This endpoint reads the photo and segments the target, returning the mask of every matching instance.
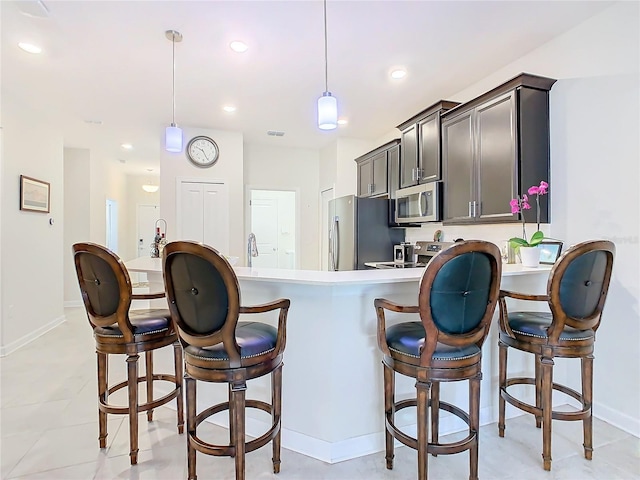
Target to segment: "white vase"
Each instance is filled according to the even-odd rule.
[[[535,268],[539,266],[540,256],[540,250],[536,247],[528,247],[520,246],[519,251],[522,266],[524,267]]]

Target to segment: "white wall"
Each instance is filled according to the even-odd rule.
[[[64,148],[64,200],[63,255],[64,287],[64,299],[65,305],[82,305],[72,251],[72,244],[79,242],[87,242],[90,237],[90,191],[89,187],[90,171],[90,153],[89,149]]]
[[[292,190],[296,191],[298,205],[297,220],[299,240],[300,249],[296,253],[300,259],[300,269],[318,269],[318,253],[320,236],[318,220],[319,216],[319,198],[318,193],[320,188],[318,172],[319,168],[319,152],[313,149],[293,148],[284,148],[272,146],[245,144],[244,149],[244,182],[246,186],[254,189],[277,190]],[[242,260],[246,256],[243,251],[240,257]],[[244,239],[248,236],[249,232],[245,232]]]
[[[40,112],[32,111],[25,105],[14,104],[11,98],[2,96],[3,124],[1,205],[2,235],[1,306],[2,337],[0,341],[0,354],[7,354],[64,320],[62,279],[64,210],[63,201],[63,146],[62,137]],[[19,210],[19,179],[21,174],[49,182],[51,187],[50,214]],[[49,218],[54,219],[54,225],[49,224]]]
[[[229,225],[223,227],[228,228],[230,245],[229,255],[243,258],[244,252],[244,216],[243,193],[244,189],[243,152],[243,137],[241,133],[221,130],[211,130],[182,126],[184,136],[183,145],[184,147],[193,136],[204,135],[211,137],[217,144],[219,148],[219,159],[216,164],[209,168],[202,168],[194,166],[187,158],[184,152],[174,154],[165,151],[162,144],[160,163],[160,209],[167,222],[167,238],[169,242],[177,240],[176,191],[176,179],[205,179],[222,181],[228,186],[229,196]],[[163,138],[159,132],[159,139]]]
[[[640,75],[639,3],[635,2],[619,2],[600,14],[463,91],[450,96],[451,100],[465,102],[523,71],[558,79],[550,93],[551,154],[550,198],[552,219],[548,234],[572,244],[588,239],[603,238],[615,241],[617,251],[612,281],[595,349],[594,376],[594,414],[640,437],[640,248],[639,186],[640,172]],[[412,240],[431,240],[435,228],[443,228],[447,241],[459,236],[499,241],[519,232],[517,226],[469,227],[432,225],[410,230],[408,237]],[[579,362],[558,360],[557,375],[575,388],[579,388]]]

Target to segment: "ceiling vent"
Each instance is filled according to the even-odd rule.
[[[269,130],[268,132],[267,130],[267,135],[272,136],[280,137],[284,136],[285,133],[281,131],[277,131]]]

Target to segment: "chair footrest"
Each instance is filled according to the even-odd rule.
[[[189,444],[202,453],[215,456],[235,456],[235,446],[230,444],[226,445],[218,445],[209,443],[199,438],[195,433],[189,432]],[[247,453],[257,449],[263,446],[273,439],[280,432],[281,424],[281,419],[278,415],[274,420],[271,428],[261,436],[245,443],[245,452]],[[224,402],[213,406],[203,411],[195,417],[195,427],[211,416],[215,414],[229,409],[229,402]],[[246,400],[245,408],[256,408],[271,413],[273,407],[268,403],[257,400]]]
[[[477,441],[477,432],[470,431],[468,436],[455,442],[447,443],[428,443],[427,450],[429,454],[455,454],[469,449],[471,445]],[[387,430],[398,440],[405,445],[409,447],[417,450],[418,446],[417,439],[408,435],[395,426],[391,419],[391,415],[387,413],[385,421]],[[439,401],[439,409],[447,411],[464,421],[469,427],[470,423],[469,416],[465,411],[454,405],[443,401]],[[415,398],[395,403],[394,408],[395,412],[404,408],[416,406],[417,402]],[[429,405],[431,408],[431,401]]]
[[[543,409],[527,403],[513,396],[507,391],[508,387],[515,385],[531,385],[535,386],[536,381],[535,378],[523,377],[507,378],[505,385],[500,387],[500,395],[506,402],[521,410],[539,417],[543,415]],[[553,383],[552,388],[573,398],[580,402],[583,406],[583,408],[574,412],[552,411],[552,419],[573,421],[582,420],[591,415],[591,405],[585,405],[582,394],[564,385]]]
[[[176,379],[175,375],[161,374],[154,374],[152,378],[155,381],[164,381],[172,383],[175,388],[170,392],[162,397],[146,403],[139,403],[137,409],[138,413],[143,412],[157,408],[169,402],[177,397],[181,392],[181,388],[175,387]],[[109,414],[128,414],[129,410],[128,406],[118,406],[110,404],[99,397],[99,410]],[[128,386],[128,382],[124,381],[108,389],[107,394],[109,395],[116,391]],[[138,383],[146,382],[146,377],[138,377]]]

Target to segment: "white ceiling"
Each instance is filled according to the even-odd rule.
[[[95,149],[111,161],[125,161],[126,171],[137,174],[158,166],[164,129],[172,120],[172,46],[164,31],[175,28],[185,37],[176,47],[176,122],[182,126],[242,131],[246,142],[313,148],[320,148],[340,137],[376,139],[435,101],[449,97],[605,9],[611,2],[585,1],[327,1],[329,89],[338,100],[339,112],[350,123],[327,133],[316,128],[316,99],[324,90],[323,1],[45,1],[50,14],[43,18],[25,15],[23,11],[37,12],[37,2],[0,2],[2,34],[2,98],[31,105],[63,129],[65,146]],[[34,56],[16,48],[19,40],[41,44],[44,53]],[[243,39],[251,48],[244,54],[233,53],[227,45],[235,39]],[[387,76],[393,66],[403,66],[409,71],[406,78],[395,82]],[[222,111],[223,104],[235,104],[238,110],[231,115]],[[267,130],[285,131],[284,137],[268,137]],[[128,141],[135,149],[126,153],[119,146]],[[101,121],[102,125],[86,124],[86,120]]]

